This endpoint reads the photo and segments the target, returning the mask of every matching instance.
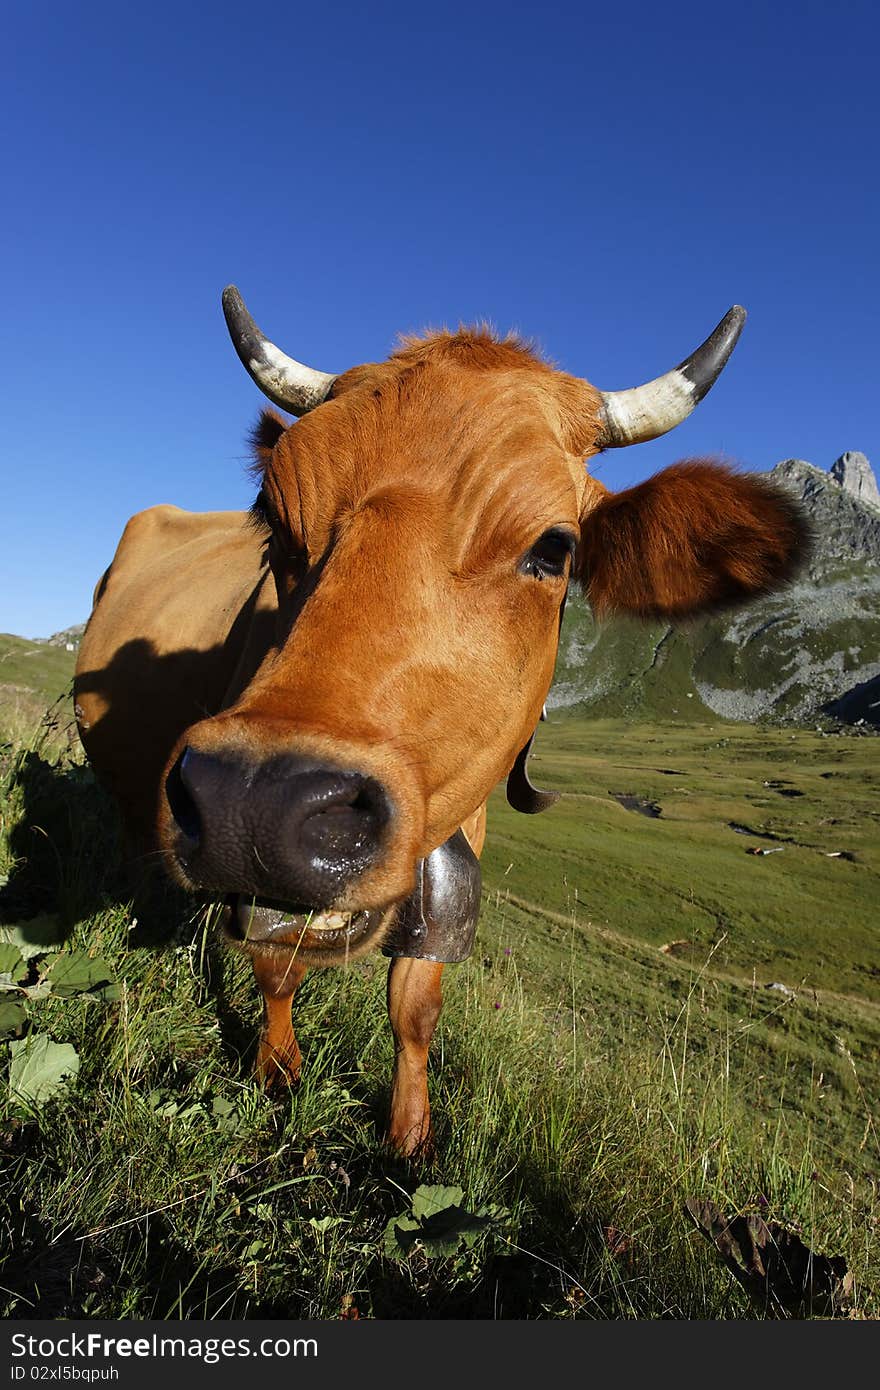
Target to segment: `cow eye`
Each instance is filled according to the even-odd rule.
[[[521,572],[537,579],[564,577],[566,568],[566,561],[573,556],[577,540],[569,531],[558,528],[553,528],[544,533],[529,550],[519,563]]]

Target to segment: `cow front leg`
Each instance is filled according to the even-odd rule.
[[[428,1052],[442,1006],[441,978],[444,964],[426,960],[398,957],[391,961],[387,989],[388,1010],[395,1043],[395,1056],[390,1117],[387,1141],[403,1155],[408,1157],[429,1152],[432,1140],[427,1079]]]
[[[251,958],[254,975],[263,998],[263,1025],[261,1031],[255,1071],[258,1079],[267,1088],[281,1084],[291,1085],[298,1082],[301,1069],[301,1053],[292,1027],[291,1008],[294,994],[306,972],[306,966],[299,963],[291,953],[274,950],[252,954]]]

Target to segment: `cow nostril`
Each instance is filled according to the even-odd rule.
[[[394,808],[382,784],[361,772],[330,767],[285,754],[255,764],[240,755],[207,751],[187,746],[168,772],[164,790],[174,829],[168,847],[188,878],[207,888],[250,893],[278,901],[307,902],[316,909],[326,906],[338,895],[342,885],[365,869],[379,857]]]
[[[354,852],[360,851],[369,839],[372,826],[372,818],[359,814],[351,807],[333,807],[310,816],[302,825],[301,842],[306,849],[320,853],[323,858],[334,860],[338,858],[346,859]]]
[[[371,778],[366,778],[358,789],[357,793],[351,803],[353,809],[360,812],[369,814],[380,820],[384,820],[387,816],[387,796],[382,786],[376,781]]]
[[[303,820],[300,830],[300,840],[304,848],[330,863],[348,863],[372,854],[390,817],[390,808],[386,793],[378,782],[358,776],[336,791],[339,800],[315,807]]]
[[[189,750],[187,748],[171,770],[166,780],[166,794],[173,817],[177,825],[192,846],[198,846],[201,838],[201,819],[195,800],[185,784],[181,770],[183,762]]]

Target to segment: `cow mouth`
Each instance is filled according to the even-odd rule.
[[[226,899],[223,924],[226,935],[236,944],[254,954],[277,948],[302,958],[303,963],[328,964],[362,955],[380,940],[392,916],[390,909],[369,909],[351,912],[328,909],[320,911],[280,904],[270,900],[241,895],[232,895]]]

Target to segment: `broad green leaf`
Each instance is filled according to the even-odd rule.
[[[17,946],[9,943],[0,943],[0,992],[6,992],[17,989],[28,973],[28,967]]]
[[[421,1186],[413,1193],[411,1211],[390,1220],[384,1234],[384,1251],[389,1258],[400,1259],[417,1243],[425,1255],[430,1258],[454,1256],[463,1245],[471,1249],[481,1234],[492,1225],[499,1225],[509,1216],[505,1210],[497,1206],[482,1206],[474,1213],[462,1207],[463,1193],[461,1187]]]
[[[22,1003],[16,1000],[0,1000],[0,1038],[15,1032],[25,1021],[27,1017],[26,1011]]]
[[[387,1257],[393,1259],[399,1259],[402,1254],[406,1254],[411,1247],[419,1237],[420,1223],[409,1216],[403,1216],[391,1218],[386,1227],[384,1235],[384,1250]]]
[[[30,1000],[34,1001],[45,998],[50,996],[52,992],[50,983],[44,979],[40,979],[35,985],[22,987],[23,992]]]
[[[119,994],[109,966],[100,958],[93,958],[83,951],[70,951],[57,956],[46,973],[54,994],[63,998],[85,993],[93,993],[108,1001],[118,998]]]
[[[195,1101],[180,1109],[177,1118],[180,1120],[204,1119],[206,1115],[205,1109],[201,1101]]]
[[[428,1237],[423,1234],[420,1239],[425,1255],[431,1258],[437,1258],[450,1257],[456,1254],[460,1245],[460,1239],[454,1231],[446,1235]]]
[[[345,1223],[345,1218],[341,1216],[327,1215],[320,1218],[311,1217],[308,1224],[318,1233],[322,1235],[333,1228]]]
[[[47,1034],[32,1035],[27,1038],[10,1043],[11,1060],[9,1078],[11,1092],[17,1098],[39,1106],[64,1089],[65,1079],[77,1074],[80,1063],[78,1055],[72,1045],[55,1043]]]
[[[223,1133],[234,1133],[241,1123],[241,1115],[233,1102],[221,1096],[214,1096],[211,1103],[211,1111],[218,1130]]]
[[[480,1213],[471,1213],[462,1208],[453,1206],[436,1213],[423,1221],[420,1235],[420,1239],[428,1255],[437,1256],[454,1254],[459,1248],[462,1241],[471,1248],[480,1234],[491,1222],[491,1217]]]
[[[430,1217],[450,1207],[460,1207],[464,1199],[463,1190],[457,1186],[429,1186],[421,1185],[414,1193],[412,1197],[412,1213],[418,1219]]]
[[[16,946],[25,960],[44,954],[49,950],[62,944],[64,937],[63,929],[57,917],[49,914],[43,914],[18,924],[0,927],[0,942],[10,943]]]

